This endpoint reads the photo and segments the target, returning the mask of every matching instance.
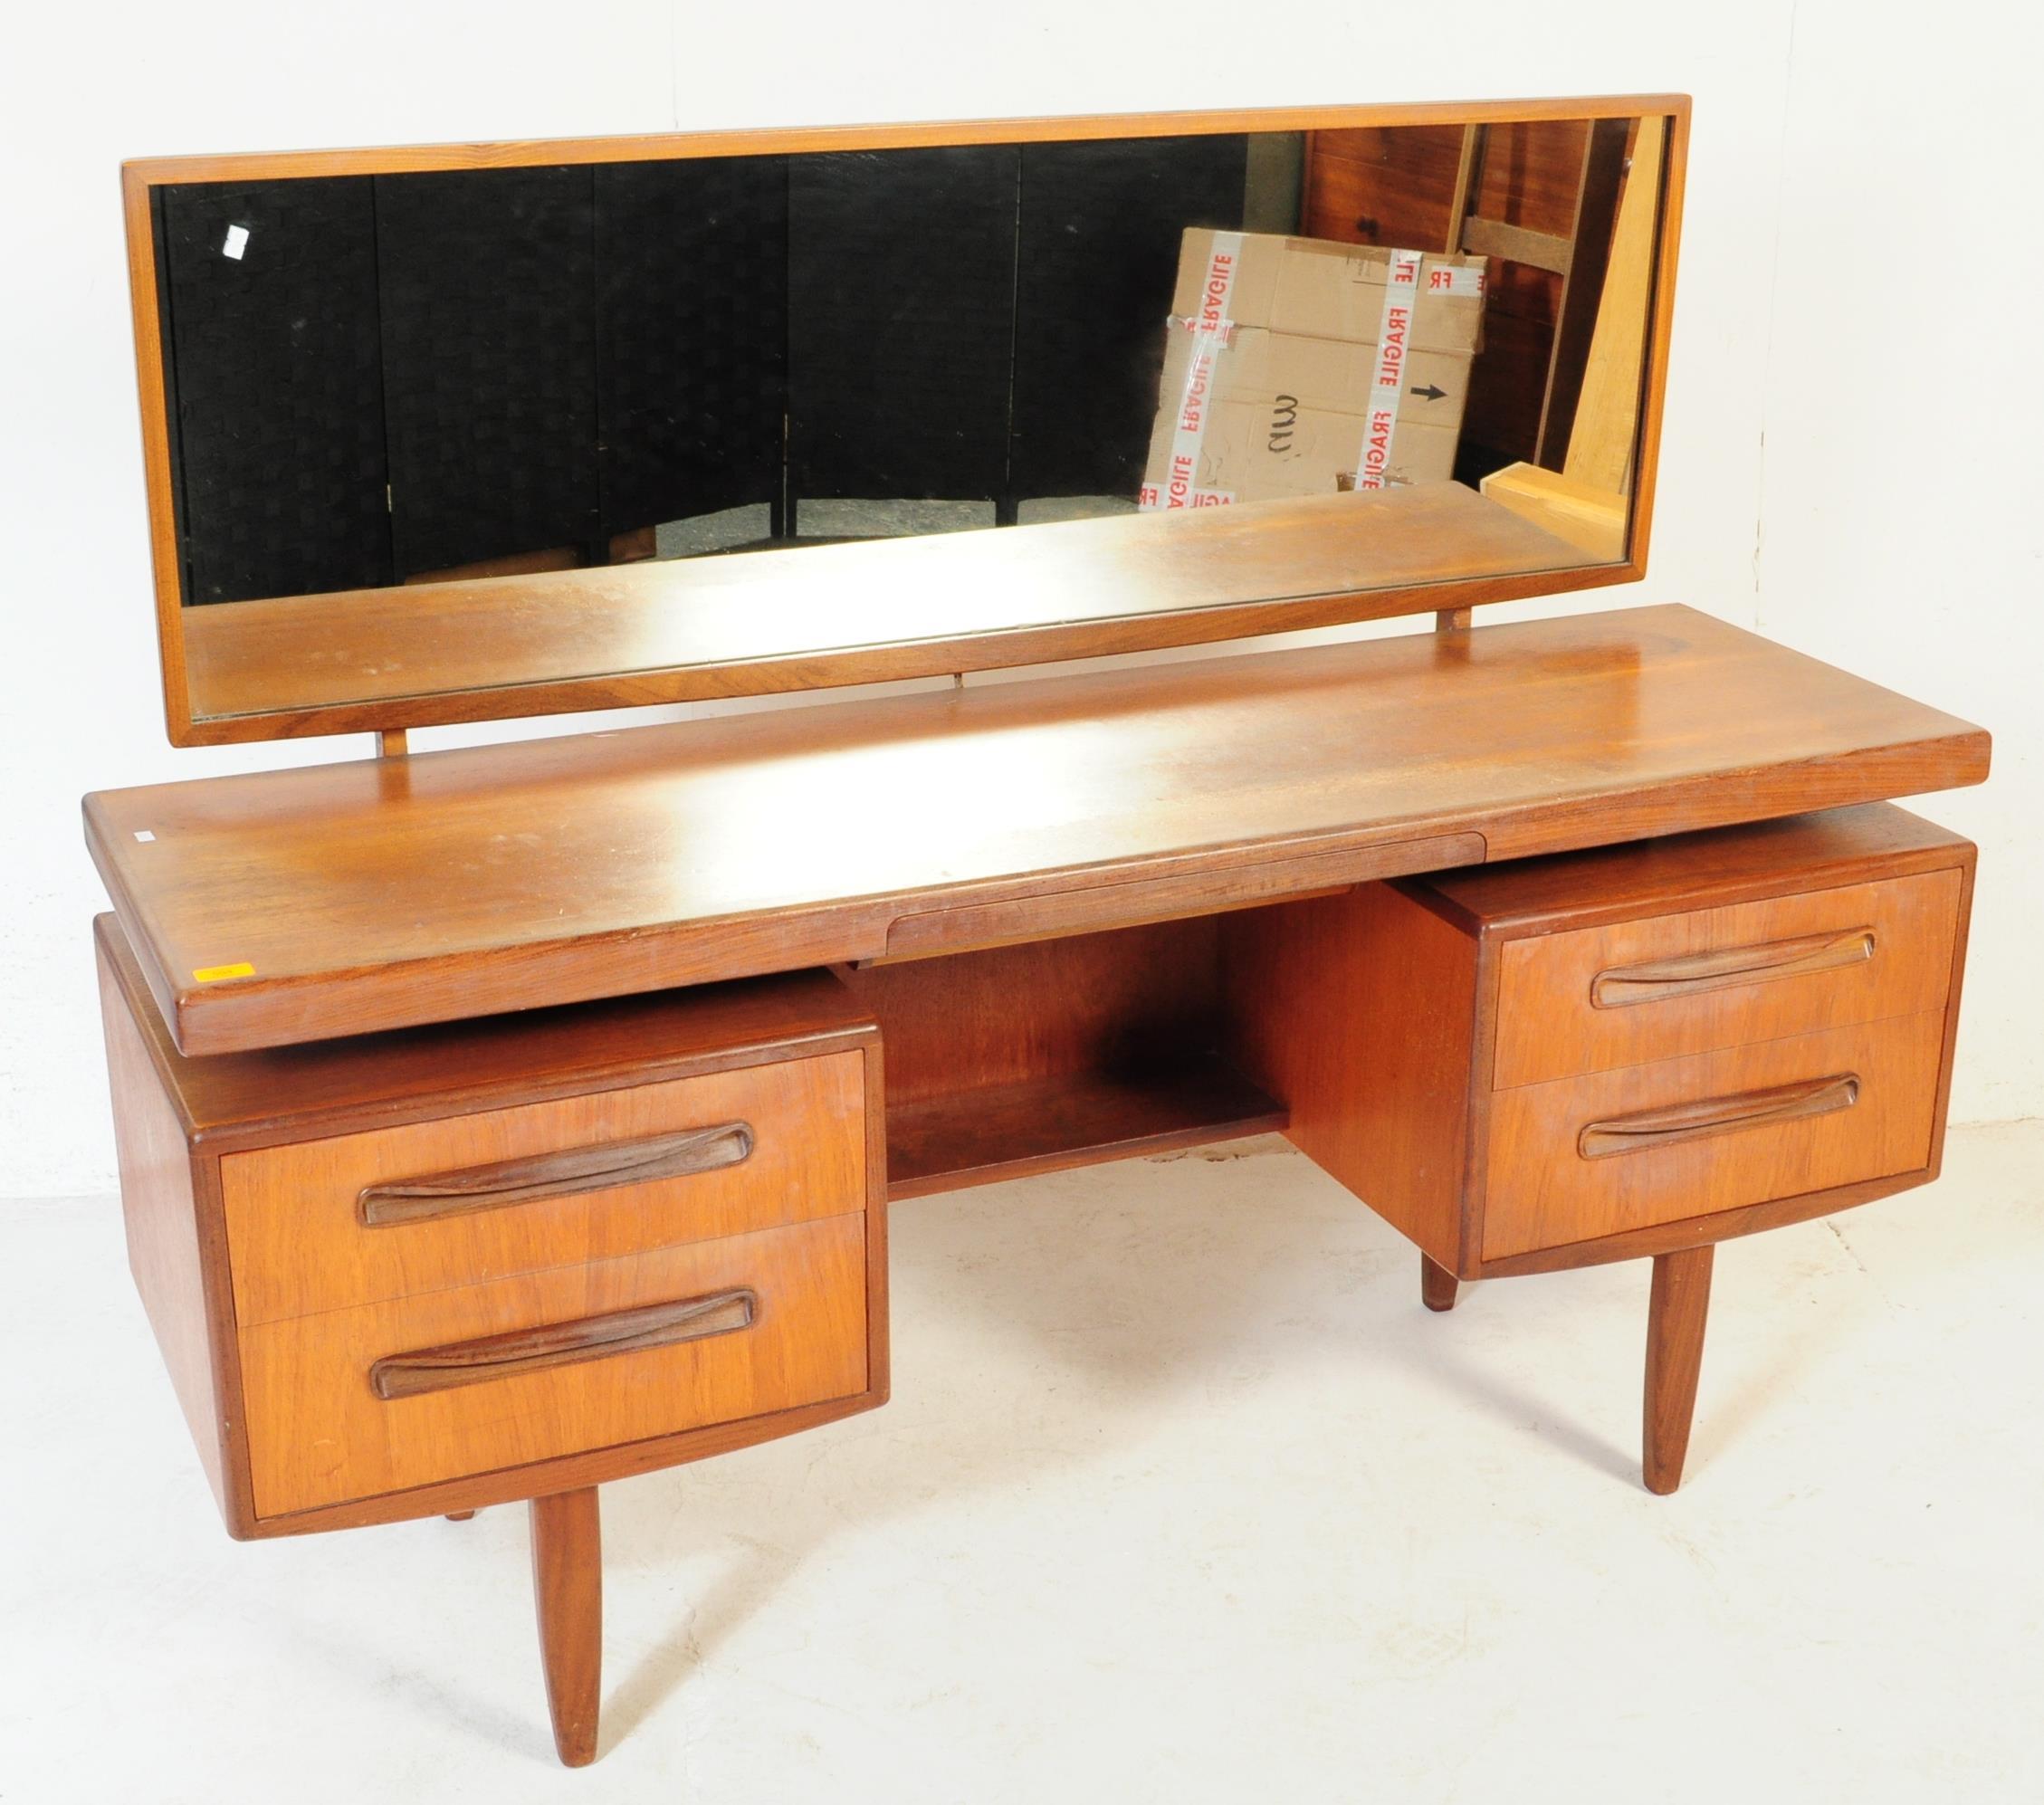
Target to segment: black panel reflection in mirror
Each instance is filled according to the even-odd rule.
[[[182,601],[232,602],[855,539],[1458,480],[1594,559],[1620,559],[1644,339],[1653,220],[1628,252],[1621,215],[1638,122],[1563,120],[954,146],[168,185],[153,190]]]

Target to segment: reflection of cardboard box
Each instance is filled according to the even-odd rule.
[[[1216,401],[1268,404],[1275,425],[1287,405],[1361,416],[1368,411],[1379,372],[1375,345],[1291,335],[1238,325],[1212,363],[1209,393]],[[1398,423],[1400,433],[1409,425],[1460,431],[1471,361],[1466,357],[1417,349],[1405,357],[1400,374]],[[1176,398],[1185,396],[1195,355],[1212,342],[1179,325],[1168,329],[1160,394]]]
[[[1376,346],[1237,327],[1224,345],[1174,322],[1168,337],[1160,393],[1166,399],[1153,428],[1141,503],[1153,509],[1222,501],[1332,493],[1370,460],[1372,437],[1384,442],[1377,487],[1447,480],[1452,476],[1470,366],[1467,357],[1414,351],[1405,358],[1393,431],[1374,428],[1370,412],[1378,365]]]
[[[1199,322],[1218,294],[1227,320],[1234,323],[1304,336],[1374,344],[1378,339],[1393,260],[1390,250],[1304,238],[1190,229],[1184,233],[1171,310],[1174,317]],[[1474,355],[1480,349],[1485,261],[1482,257],[1427,254],[1420,264],[1411,330],[1413,349]]]
[[[1446,480],[1452,475],[1472,357],[1480,341],[1483,261],[1429,257],[1396,263],[1390,253],[1303,239],[1189,231],[1185,235],[1141,503],[1151,510],[1333,492],[1351,481],[1364,487]]]
[[[1273,413],[1263,404],[1222,400],[1215,402],[1192,467],[1174,472],[1170,431],[1166,421],[1153,437],[1141,500],[1143,507],[1162,509],[1242,501],[1330,494],[1347,485],[1361,462],[1362,419],[1357,415],[1300,406],[1289,411],[1281,432],[1275,428]],[[1399,425],[1389,448],[1384,487],[1447,480],[1452,475],[1458,435],[1454,428]]]

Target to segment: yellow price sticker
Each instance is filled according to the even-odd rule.
[[[253,965],[245,961],[204,968],[195,969],[192,975],[195,982],[206,983],[254,976]]]

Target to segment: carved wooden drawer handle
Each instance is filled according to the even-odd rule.
[[[734,1332],[751,1326],[759,1303],[752,1290],[740,1288],[697,1298],[641,1307],[385,1357],[370,1366],[369,1383],[379,1398],[392,1400]]]
[[[376,1183],[358,1192],[358,1213],[364,1226],[390,1226],[433,1220],[508,1205],[568,1197],[600,1189],[698,1174],[743,1162],[757,1141],[749,1122],[733,1122],[632,1141],[567,1150],[424,1178]]]
[[[1595,1008],[1613,1008],[1657,1001],[1698,992],[1811,973],[1865,962],[1874,956],[1877,941],[1873,929],[1862,927],[1838,933],[1810,935],[1762,945],[1701,952],[1599,972],[1591,982],[1590,999]]]
[[[1648,1151],[1707,1136],[1777,1124],[1849,1108],[1858,1101],[1862,1083],[1857,1074],[1843,1074],[1820,1079],[1657,1109],[1586,1124],[1579,1133],[1578,1151],[1584,1160]]]

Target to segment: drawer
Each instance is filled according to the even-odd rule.
[[[650,1250],[645,1253],[240,1328],[239,1338],[255,1514],[264,1518],[858,1394],[868,1387],[866,1216],[854,1213]]]
[[[864,1207],[864,1055],[841,1052],[224,1155],[219,1163],[236,1320],[245,1327],[757,1229],[855,1211]]]
[[[1494,1084],[1499,1090],[1855,1024],[1942,1010],[1950,981],[1963,874],[1949,869],[1507,941],[1501,944]]]
[[[1494,1259],[1924,1169],[1929,1160],[1944,1025],[1940,1010],[1501,1091],[1491,1097],[1481,1252]]]

